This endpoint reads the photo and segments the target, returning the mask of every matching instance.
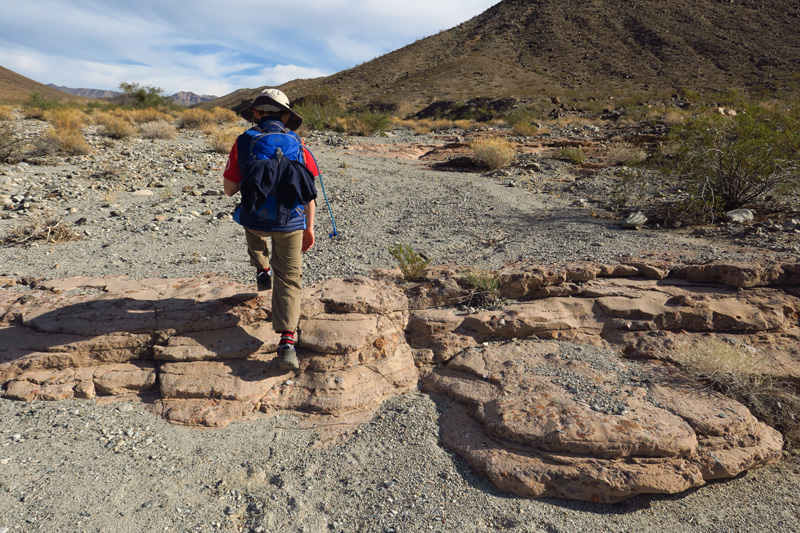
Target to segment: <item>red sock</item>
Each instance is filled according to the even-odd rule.
[[[293,345],[295,341],[294,335],[294,331],[282,331],[281,334],[280,344],[286,344]]]

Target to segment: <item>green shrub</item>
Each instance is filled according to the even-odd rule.
[[[581,147],[564,147],[559,149],[556,153],[555,158],[564,161],[577,165],[582,164],[585,160],[585,155]]]
[[[701,212],[713,217],[718,213],[752,204],[768,196],[781,197],[798,187],[797,175],[800,159],[800,112],[796,106],[776,107],[749,105],[733,117],[707,114],[696,116],[672,128],[669,137],[669,143],[658,159],[660,169],[688,192],[687,210]]]
[[[392,124],[392,116],[388,113],[365,110],[345,116],[345,127],[348,134],[360,136],[368,136],[388,130]]]
[[[12,123],[4,121],[0,123],[0,163],[15,161],[20,154],[23,140]]]
[[[470,287],[476,289],[462,303],[471,307],[478,307],[490,309],[498,308],[502,306],[503,300],[500,295],[499,277],[497,273],[489,270],[477,270],[469,272],[461,280]]]
[[[430,261],[420,253],[415,251],[411,247],[401,244],[397,244],[389,247],[389,252],[396,261],[406,281],[417,281],[425,279]]]
[[[176,109],[180,107],[171,100],[168,96],[164,95],[161,88],[153,86],[141,85],[137,83],[121,82],[118,88],[123,92],[126,103],[136,108],[149,108]]]
[[[511,143],[503,138],[488,138],[484,139],[479,139],[471,143],[472,155],[473,161],[479,166],[491,170],[495,170],[507,167],[513,162],[515,155],[515,151]]]
[[[41,93],[37,92],[32,92],[28,100],[23,106],[23,113],[26,118],[35,119],[43,119],[47,111],[51,111],[65,106],[58,100],[48,98]]]
[[[334,129],[336,122],[344,115],[344,110],[334,95],[329,92],[324,92],[309,96],[297,103],[293,109],[303,118],[303,127],[313,130],[320,131]]]

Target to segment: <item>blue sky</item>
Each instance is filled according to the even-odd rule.
[[[78,88],[115,89],[123,81],[160,87],[168,94],[184,91],[221,96],[238,89],[282,84],[293,79],[328,75],[363,63],[425,37],[455,26],[485,11],[500,0],[302,0],[286,2],[259,0],[151,0],[126,1],[96,0],[0,0],[0,65],[39,82]]]

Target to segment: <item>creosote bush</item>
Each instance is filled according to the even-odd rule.
[[[348,115],[344,118],[345,130],[348,134],[359,136],[368,136],[388,130],[391,126],[392,122],[392,118],[389,113],[375,112],[367,110]]]
[[[781,198],[800,187],[797,176],[800,165],[800,108],[796,105],[748,105],[731,117],[712,112],[695,116],[676,126],[671,130],[668,143],[655,162],[663,173],[689,194],[682,210],[699,218],[712,220],[720,213],[763,201],[766,197]]]
[[[44,119],[46,112],[54,110],[58,108],[64,107],[64,104],[55,99],[48,98],[41,93],[37,92],[32,92],[28,100],[23,106],[23,114],[25,118],[32,119]]]
[[[472,155],[473,161],[479,166],[491,170],[495,170],[507,167],[512,163],[515,157],[515,151],[513,145],[507,140],[503,138],[486,138],[484,139],[479,139],[471,143]]]
[[[417,281],[425,279],[430,260],[420,253],[415,251],[409,246],[401,244],[396,244],[389,247],[389,253],[397,262],[405,281]]]

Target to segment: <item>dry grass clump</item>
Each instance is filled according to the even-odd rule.
[[[782,432],[788,448],[797,449],[800,444],[800,396],[795,385],[781,381],[769,374],[769,368],[764,358],[755,350],[732,341],[713,339],[708,339],[683,346],[673,357],[682,367],[697,380],[738,401],[747,407],[756,418]]]
[[[142,137],[146,139],[175,139],[178,135],[177,128],[169,122],[162,120],[158,120],[160,121],[148,122],[139,125],[139,130]]]
[[[210,110],[211,116],[214,122],[219,125],[232,124],[238,123],[240,119],[239,115],[232,110],[231,109],[215,107]]]
[[[142,124],[154,122],[165,122],[169,123],[173,121],[173,116],[159,109],[153,108],[142,108],[140,109],[134,109],[126,112],[126,116],[129,116],[132,122],[136,124]]]
[[[95,116],[95,122],[100,125],[102,134],[113,139],[125,139],[134,136],[138,131],[133,124],[133,114],[122,110],[118,110],[113,112],[107,112],[101,113]]]
[[[44,115],[45,120],[58,131],[73,130],[77,131],[91,123],[91,118],[84,112],[75,108],[60,108],[48,111]]]
[[[199,108],[190,108],[182,111],[177,119],[177,126],[182,129],[199,129],[202,127],[215,123],[214,115],[209,111]]]
[[[7,105],[0,105],[0,121],[5,121],[10,120],[14,118],[14,107]]]
[[[3,243],[11,245],[18,244],[22,244],[35,241],[43,241],[53,243],[80,240],[81,238],[77,232],[73,230],[70,223],[48,211],[33,213],[27,221],[17,225],[9,230],[8,234],[3,238]]]
[[[515,151],[513,146],[510,142],[503,138],[486,138],[484,139],[479,139],[471,143],[472,154],[472,159],[477,165],[490,170],[495,170],[507,167],[512,163],[515,157]]]
[[[219,126],[215,123],[207,123],[199,126],[199,131],[208,136],[216,135],[219,131]]]
[[[83,111],[73,108],[57,108],[46,111],[42,117],[52,126],[47,129],[32,150],[30,155],[49,155],[57,151],[68,155],[83,155],[91,152],[91,148],[84,138],[81,130],[91,122],[90,117]]]
[[[69,155],[83,155],[91,153],[92,149],[85,139],[80,130],[70,129],[59,130],[51,128],[44,132],[40,140],[40,146],[36,147],[31,155],[46,155],[51,152],[56,151]]]
[[[523,136],[533,136],[539,133],[539,127],[533,124],[521,122],[513,125],[512,127],[512,131],[514,135]]]
[[[627,142],[618,142],[610,145],[608,149],[607,160],[610,165],[620,165],[629,166],[641,163],[647,158],[647,152],[641,148]]]
[[[216,131],[216,132],[209,136],[208,141],[209,148],[214,152],[224,154],[228,154],[237,138],[242,133],[242,129],[238,127],[230,127],[225,129]]]

